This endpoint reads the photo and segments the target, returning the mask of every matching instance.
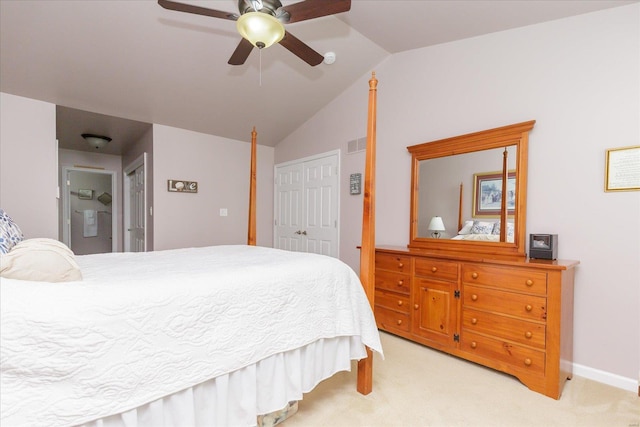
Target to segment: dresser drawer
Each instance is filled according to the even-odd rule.
[[[492,338],[466,331],[463,331],[461,338],[461,350],[489,359],[496,360],[505,363],[514,369],[525,370],[534,373],[544,374],[545,370],[545,352],[520,346],[510,342]]]
[[[411,270],[411,266],[412,258],[409,256],[396,255],[376,252],[375,257],[375,268],[380,269],[398,272],[402,272],[410,274]]]
[[[522,344],[544,349],[546,337],[546,325],[544,324],[511,318],[491,313],[467,309],[463,309],[462,328],[471,332],[476,332],[501,338]]]
[[[408,295],[410,291],[410,283],[411,279],[409,274],[405,274],[377,269],[375,271],[375,288],[378,289],[404,293]]]
[[[458,277],[458,263],[428,258],[415,258],[415,272],[416,276],[419,276],[431,278],[439,280],[453,281],[457,281]]]
[[[538,321],[546,321],[546,298],[538,296],[506,292],[498,290],[479,287],[464,284],[463,287],[463,300],[464,308],[468,308],[515,316],[526,319]]]
[[[547,273],[531,269],[523,269],[475,264],[463,264],[462,269],[462,279],[463,283],[467,283],[495,287],[509,290],[546,295],[547,291]]]
[[[388,309],[406,313],[409,314],[409,307],[410,301],[408,295],[399,294],[376,290],[375,293],[375,305],[383,307]]]
[[[409,314],[400,312],[376,305],[375,304],[374,313],[377,326],[381,329],[392,331],[397,330],[405,332],[409,332],[410,328],[410,318]]]

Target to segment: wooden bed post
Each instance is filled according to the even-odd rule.
[[[369,82],[369,92],[367,136],[366,156],[365,160],[362,235],[360,259],[360,278],[372,309],[374,308],[375,282],[374,272],[375,264],[375,201],[376,125],[376,115],[377,85],[378,81],[375,77],[375,72],[372,72],[372,76]],[[368,394],[372,391],[373,379],[373,352],[367,347],[367,358],[358,361],[357,384],[357,391],[362,394]]]
[[[506,234],[508,213],[508,209],[507,202],[508,196],[507,192],[508,186],[508,152],[506,146],[503,155],[502,183],[501,191],[502,191],[500,215],[500,231],[499,242],[506,242]]]
[[[458,222],[458,226],[457,231],[461,230],[463,227],[463,184],[461,181],[459,191],[459,209]]]
[[[254,125],[251,133],[252,137],[251,144],[251,155],[250,178],[249,210],[248,229],[248,240],[246,244],[256,246],[256,147],[257,133]]]

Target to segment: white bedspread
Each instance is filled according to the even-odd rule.
[[[336,259],[318,255],[239,245],[183,249],[145,253],[85,255],[76,257],[84,278],[83,282],[49,283],[0,279],[1,333],[0,352],[1,374],[1,422],[3,426],[26,425],[58,426],[78,424],[127,410],[261,360],[268,356],[300,347],[321,338],[341,336],[360,336],[363,343],[378,352],[382,351],[374,318],[358,277],[347,265]]]

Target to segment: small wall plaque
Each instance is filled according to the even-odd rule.
[[[350,194],[353,195],[357,195],[361,194],[361,183],[362,175],[359,173],[355,173],[350,175]]]
[[[79,189],[78,192],[78,198],[81,199],[92,200],[93,198],[93,190],[89,189]]]
[[[171,192],[195,193],[197,193],[198,189],[198,185],[196,181],[174,180],[168,180],[168,191]]]

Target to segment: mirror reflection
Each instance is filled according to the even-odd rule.
[[[508,151],[507,168],[509,176],[506,195],[508,212],[506,234],[506,242],[513,242],[515,233],[514,218],[516,179],[517,145],[421,160],[418,162],[417,211],[417,238],[437,239],[470,240],[480,242],[500,242],[500,211],[502,200],[502,184],[503,152]]]

